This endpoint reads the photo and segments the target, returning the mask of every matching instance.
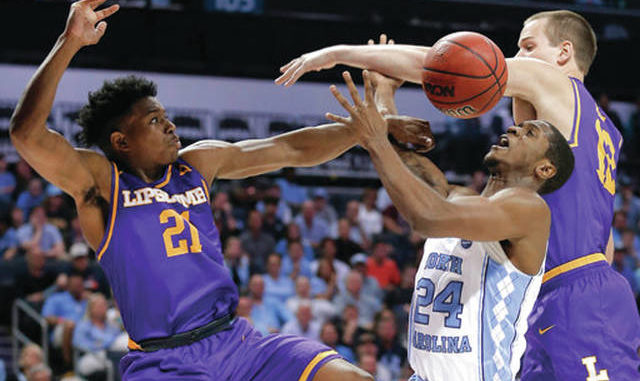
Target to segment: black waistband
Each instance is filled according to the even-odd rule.
[[[145,352],[152,352],[162,349],[173,348],[188,345],[219,332],[230,328],[235,319],[235,314],[227,314],[205,325],[186,332],[180,333],[169,337],[144,340],[138,343],[137,343],[141,350]]]

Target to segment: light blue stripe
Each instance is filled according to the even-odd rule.
[[[478,370],[479,374],[479,380],[484,381],[484,375],[483,352],[484,345],[483,324],[484,309],[485,305],[484,303],[485,285],[486,287],[485,279],[487,271],[488,265],[488,255],[485,254],[483,259],[480,288],[480,296],[479,319],[478,318],[479,323],[478,332],[479,340],[476,342],[481,344],[481,348],[475,348],[478,354],[478,362],[480,366]]]

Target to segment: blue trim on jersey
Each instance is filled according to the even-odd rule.
[[[504,264],[500,264],[489,257],[485,283],[485,304],[482,314],[482,318],[485,323],[482,328],[483,340],[482,344],[483,360],[482,366],[485,376],[491,381],[497,374],[501,380],[509,380],[513,378],[510,366],[512,356],[511,347],[516,335],[515,325],[519,317],[522,304],[532,277],[521,274],[517,270],[509,271]],[[499,360],[494,359],[497,354]]]
[[[480,299],[480,303],[479,310],[480,314],[478,330],[477,330],[479,338],[477,342],[481,344],[481,347],[483,347],[483,335],[484,305],[485,305],[484,300],[485,290],[486,284],[485,280],[488,266],[488,260],[489,258],[486,254],[483,260],[481,278]],[[482,348],[476,348],[478,354],[479,360],[479,364],[483,365],[483,352]],[[484,380],[484,366],[482,366],[478,369],[479,373],[479,380]]]

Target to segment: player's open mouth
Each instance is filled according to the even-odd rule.
[[[501,135],[497,143],[497,146],[502,147],[508,147],[509,145],[509,141],[507,136],[505,135]]]

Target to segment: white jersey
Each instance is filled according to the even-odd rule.
[[[424,248],[424,254],[415,278],[415,287],[409,319],[408,346],[408,356],[410,364],[417,376],[426,381],[506,381],[515,379],[525,347],[524,335],[527,329],[527,320],[539,291],[544,267],[544,262],[538,274],[531,276],[519,271],[507,257],[499,242],[482,242],[463,240],[456,238],[427,239]]]

